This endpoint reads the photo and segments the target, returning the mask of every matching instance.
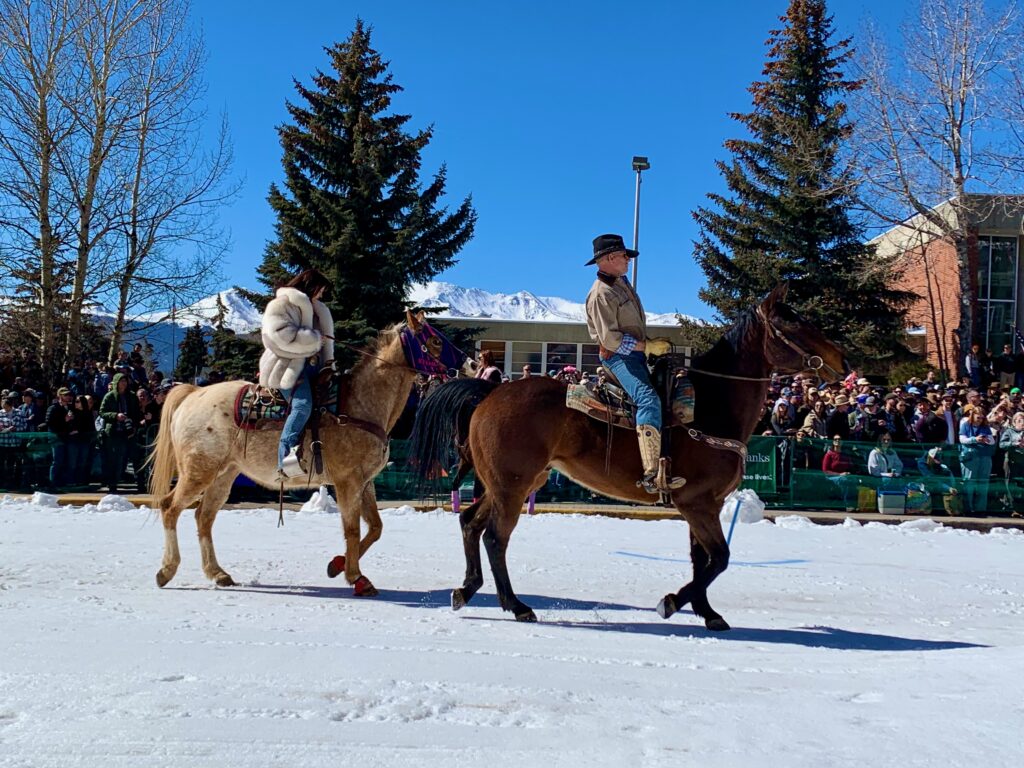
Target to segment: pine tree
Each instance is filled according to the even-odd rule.
[[[207,340],[204,332],[198,322],[185,331],[185,335],[179,346],[179,353],[174,373],[174,380],[192,383],[198,374],[205,366],[207,361]]]
[[[283,188],[271,185],[268,200],[277,217],[275,239],[267,245],[259,271],[259,280],[271,289],[304,268],[316,267],[334,283],[328,303],[336,322],[336,339],[358,343],[403,316],[405,294],[410,283],[426,281],[453,264],[456,255],[472,235],[476,217],[469,196],[451,213],[441,203],[445,190],[446,170],[443,165],[424,188],[420,181],[421,153],[431,140],[432,128],[410,134],[405,127],[411,116],[390,113],[391,97],[403,89],[393,82],[387,64],[371,46],[371,32],[360,19],[349,39],[326,50],[333,72],[317,72],[312,87],[294,84],[303,104],[287,104],[291,122],[279,127],[285,177]],[[246,295],[262,309],[269,297]]]
[[[715,163],[726,181],[729,195],[709,194],[710,206],[698,208],[693,215],[702,230],[693,254],[709,280],[699,296],[729,322],[783,281],[791,281],[788,302],[843,347],[854,360],[876,360],[888,357],[898,348],[904,329],[904,311],[914,295],[888,288],[896,276],[892,267],[864,244],[864,227],[849,216],[853,193],[849,168],[842,160],[842,148],[851,131],[843,97],[859,88],[861,83],[845,78],[841,70],[853,54],[849,38],[832,43],[833,26],[824,0],[791,0],[781,28],[771,31],[764,81],[755,82],[749,89],[753,97],[753,112],[731,116],[745,127],[750,138],[728,140],[725,145],[733,160]]]

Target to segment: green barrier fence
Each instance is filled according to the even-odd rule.
[[[879,478],[868,475],[867,461],[874,444],[845,441],[842,452],[852,462],[851,473],[844,479],[828,478],[821,469],[823,457],[832,441],[806,438],[755,436],[750,439],[742,488],[752,488],[770,508],[835,510],[854,509],[877,509],[878,492],[905,493],[908,511],[927,512],[959,511],[968,488],[963,479],[956,448],[949,446],[942,447],[940,459],[945,468],[926,465],[925,458],[928,447],[915,443],[893,445],[904,466],[899,478]],[[100,477],[101,449],[98,445],[91,450],[85,483],[56,489],[48,483],[54,438],[49,432],[0,434],[0,492],[45,490],[51,492],[97,490]],[[375,480],[378,499],[412,499],[424,496],[408,466],[408,441],[391,440],[389,463]],[[997,451],[993,459],[993,476],[988,480],[985,509],[965,510],[979,513],[998,514],[1024,510],[1024,477],[1004,477],[1002,451]],[[541,502],[619,503],[575,484],[554,470],[536,497]],[[448,501],[450,480],[446,475],[435,480],[426,490],[426,497],[439,503]],[[245,480],[239,482],[239,496],[268,499],[273,495],[260,489],[245,490]],[[461,497],[467,501],[472,495],[472,473],[462,485]],[[135,490],[131,471],[124,476],[123,490]],[[684,476],[688,474],[686,467],[678,468]]]

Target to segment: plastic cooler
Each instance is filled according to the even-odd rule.
[[[902,490],[878,490],[877,495],[878,513],[884,514],[903,515],[905,512],[906,500],[906,492]]]

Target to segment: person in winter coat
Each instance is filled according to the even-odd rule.
[[[899,477],[903,471],[903,462],[892,447],[892,436],[886,433],[880,436],[875,447],[870,453],[868,459],[868,472],[872,477],[891,478]]]
[[[142,418],[142,412],[136,395],[130,388],[131,378],[123,373],[118,373],[113,376],[110,389],[100,403],[100,413],[104,426],[103,455],[103,484],[107,486],[111,493],[115,493],[125,468],[135,431]]]
[[[279,390],[291,406],[282,430],[278,452],[278,470],[282,477],[295,477],[305,475],[307,471],[298,460],[299,443],[306,422],[312,411],[312,387],[318,375],[317,366],[310,362],[315,359],[321,370],[332,368],[334,363],[334,321],[328,308],[321,300],[331,286],[327,278],[316,269],[307,269],[277,290],[275,298],[268,303],[262,319],[261,336],[265,348],[260,360],[259,382],[262,387]]]
[[[1014,507],[1013,515],[1017,517],[1021,516],[1020,512],[1016,511],[1016,502],[1021,496],[1019,481],[1024,479],[1024,412],[1016,412],[1013,416],[1009,425],[1000,433],[999,444],[1004,451],[1004,473],[1008,503]],[[1017,491],[1015,499],[1014,489]]]
[[[986,512],[989,481],[992,468],[992,458],[995,451],[995,440],[987,423],[985,414],[980,408],[973,408],[961,426],[959,434],[961,469],[964,481],[967,508],[974,513]]]
[[[70,485],[74,478],[77,467],[77,449],[72,443],[77,434],[77,426],[74,413],[74,396],[69,388],[61,387],[57,393],[57,401],[50,406],[46,413],[45,422],[48,430],[55,436],[52,445],[52,459],[49,478],[51,486],[58,488]]]

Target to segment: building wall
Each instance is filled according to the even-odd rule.
[[[925,329],[924,351],[930,364],[940,368],[955,369],[955,362],[960,353],[955,330],[960,323],[959,282],[959,271],[956,247],[946,240],[932,240],[923,247],[917,247],[905,253],[898,262],[903,271],[903,277],[896,287],[916,293],[919,298],[909,309],[907,315],[908,325]]]

